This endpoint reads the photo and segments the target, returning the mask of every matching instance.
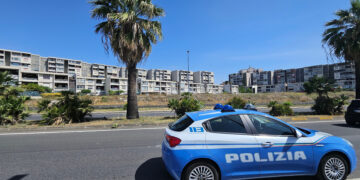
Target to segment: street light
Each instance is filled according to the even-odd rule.
[[[189,64],[190,52],[191,51],[187,50],[187,57],[188,69],[187,78],[188,88],[188,92],[190,92],[189,75],[190,77]]]

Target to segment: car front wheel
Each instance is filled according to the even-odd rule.
[[[328,155],[322,159],[322,160],[319,167],[318,175],[317,175],[319,179],[328,180],[342,180],[346,179],[347,176],[349,171],[347,162],[346,161],[342,156],[335,154],[331,154],[333,155]]]
[[[187,167],[187,168],[182,179],[183,180],[219,180],[219,174],[217,170],[214,166],[213,164],[206,162],[196,162]]]

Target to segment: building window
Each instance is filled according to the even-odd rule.
[[[50,79],[50,75],[43,75],[43,79]]]
[[[11,61],[11,66],[20,66],[21,64],[20,63],[12,62]]]

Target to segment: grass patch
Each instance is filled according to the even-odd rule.
[[[0,130],[1,128],[14,129],[26,129],[47,128],[79,128],[84,127],[89,128],[94,127],[100,127],[117,128],[123,126],[129,126],[150,125],[165,125],[176,120],[178,118],[172,117],[142,117],[138,119],[127,120],[127,119],[122,117],[120,118],[115,118],[108,120],[96,120],[85,122],[80,123],[64,124],[56,126],[46,125],[41,121],[24,121],[14,125],[10,125],[0,126]]]

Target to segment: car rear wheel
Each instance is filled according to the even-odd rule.
[[[214,166],[213,164],[206,162],[196,162],[187,167],[187,168],[185,171],[184,175],[182,178],[182,180],[219,180],[219,174],[217,170]]]
[[[318,179],[325,180],[342,180],[346,179],[347,176],[349,171],[347,161],[341,156],[336,154],[332,154],[326,156],[322,159],[320,164],[318,173],[317,175]]]
[[[350,126],[354,126],[356,123],[352,121],[348,120],[346,120],[346,124]]]

